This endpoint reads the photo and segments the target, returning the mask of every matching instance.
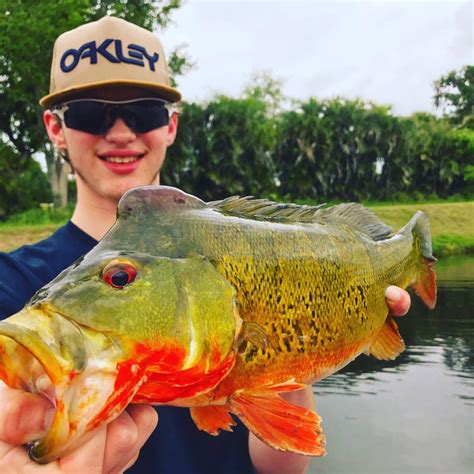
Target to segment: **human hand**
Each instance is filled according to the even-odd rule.
[[[385,295],[387,304],[389,308],[391,316],[403,316],[407,313],[409,309],[411,304],[411,300],[410,296],[407,291],[395,286],[389,286],[386,290]]]
[[[41,466],[31,461],[25,449],[21,445],[44,435],[52,420],[51,404],[45,397],[9,388],[0,381],[0,405],[2,409],[0,416],[0,470],[1,474],[18,473],[33,473],[51,474],[68,473],[113,474],[120,473],[134,464],[141,448],[156,426],[158,419],[156,411],[149,405],[131,405],[116,419],[110,423],[99,428],[86,443],[70,454],[51,463]]]

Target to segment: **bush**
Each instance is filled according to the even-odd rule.
[[[62,208],[49,207],[43,208],[39,207],[27,210],[11,216],[6,220],[5,224],[20,225],[38,225],[61,224],[66,222],[72,216],[73,207],[69,206],[70,207]]]
[[[9,216],[34,207],[37,207],[40,202],[52,202],[52,195],[49,183],[47,177],[43,172],[39,164],[29,157],[23,157],[14,152],[10,147],[5,144],[0,142],[0,220],[4,220]]]

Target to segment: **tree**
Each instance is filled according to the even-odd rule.
[[[435,92],[434,100],[436,107],[443,109],[444,114],[449,118],[452,123],[460,127],[466,127],[474,130],[474,65],[467,65],[459,71],[452,71],[434,82]]]
[[[53,43],[58,35],[83,23],[95,20],[107,14],[123,18],[149,29],[166,26],[170,20],[172,12],[180,6],[182,0],[129,0],[125,2],[121,0],[0,0],[0,43],[2,47],[0,51],[0,118],[1,142],[8,144],[18,155],[30,159],[35,152],[41,152],[45,154],[49,178],[53,192],[61,195],[61,201],[64,206],[67,201],[67,181],[64,174],[69,170],[67,164],[54,154],[53,149],[46,136],[42,122],[42,112],[38,104],[39,99],[47,93]],[[189,60],[175,51],[170,54],[171,61],[170,66],[172,76],[180,75],[189,65]]]
[[[6,218],[11,215],[28,209],[36,206],[38,202],[49,202],[52,197],[48,182],[46,176],[42,171],[39,164],[33,160],[27,160],[16,154],[12,148],[0,142],[0,220]]]
[[[389,108],[375,105],[358,100],[345,100],[340,98],[322,101],[312,98],[290,111],[282,114],[279,135],[279,145],[275,153],[275,159],[281,184],[279,193],[290,199],[297,197],[322,201],[330,199],[357,200],[368,198],[379,198],[389,197],[398,186],[401,179],[400,157],[403,140],[401,128],[397,117],[392,116]]]
[[[281,82],[272,79],[268,73],[259,73],[252,76],[249,82],[244,88],[240,99],[221,95],[216,96],[206,104],[184,103],[180,115],[180,129],[174,144],[167,152],[167,158],[161,176],[163,184],[172,184],[205,199],[216,199],[234,194],[264,197],[275,197],[276,190],[275,168],[272,155],[278,138],[277,119],[284,98],[280,88]]]
[[[205,199],[216,199],[234,195],[244,195],[269,196],[275,189],[275,171],[271,153],[275,146],[276,130],[274,123],[267,113],[267,104],[257,98],[252,97],[237,99],[219,95],[206,105],[192,104],[184,104],[179,134],[174,144],[167,153],[168,156],[162,174],[162,183],[178,186]]]

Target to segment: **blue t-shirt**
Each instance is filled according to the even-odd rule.
[[[232,433],[224,432],[215,437],[198,430],[191,418],[187,408],[169,407],[163,406],[157,408],[159,416],[159,425],[142,449],[138,461],[127,473],[154,474],[242,474],[254,472],[248,452],[248,430],[239,422]],[[24,246],[9,254],[0,253],[0,320],[20,310],[36,291],[55,277],[64,269],[93,248],[97,241],[70,222],[58,230],[50,237],[36,244]]]

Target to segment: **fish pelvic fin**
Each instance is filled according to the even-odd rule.
[[[394,360],[405,348],[405,344],[398,330],[398,326],[391,316],[389,316],[380,331],[371,343],[366,351],[366,355],[371,355],[382,360]]]
[[[216,437],[219,433],[219,430],[232,431],[232,427],[236,425],[236,423],[229,413],[229,409],[227,406],[219,405],[220,406],[214,405],[215,406],[193,407],[190,408],[190,413],[193,420],[198,428]]]
[[[322,456],[326,454],[325,447],[325,437],[320,426],[321,418],[314,411],[293,405],[280,398],[275,391],[270,389],[262,391],[244,391],[233,396],[229,403],[230,411],[239,417],[244,424],[261,440],[275,449],[283,451],[290,451],[301,454],[313,456]],[[300,388],[302,384],[294,384]]]
[[[416,278],[411,284],[416,293],[430,309],[435,307],[437,297],[436,274],[434,268],[436,259],[432,254],[432,248],[428,217],[424,212],[418,211],[408,223],[400,230],[399,234],[406,235],[413,234],[413,243],[415,250],[420,256],[419,264],[417,270]]]

